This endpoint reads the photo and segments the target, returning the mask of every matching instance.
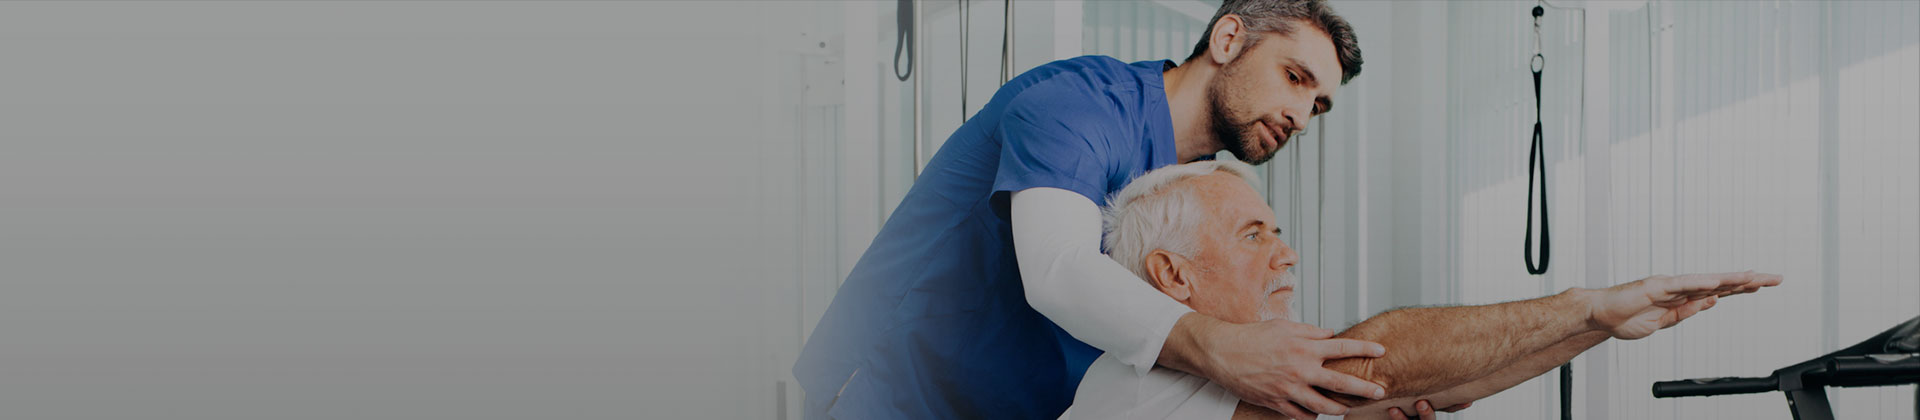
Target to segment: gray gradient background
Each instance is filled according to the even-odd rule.
[[[717,48],[757,39],[725,30],[693,35],[706,24],[657,2],[7,2],[0,6],[0,276],[0,419],[671,418],[767,418],[765,406],[738,403],[748,396],[772,399],[755,352],[757,315],[743,247],[752,242],[754,174],[732,170],[756,123],[739,115],[759,103],[753,86],[706,82],[758,74],[751,57]]]

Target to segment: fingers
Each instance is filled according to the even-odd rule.
[[[1440,409],[1440,411],[1449,413],[1458,412],[1471,407],[1473,402],[1467,402],[1454,405],[1444,408]]]
[[[1759,273],[1753,273],[1751,282],[1736,288],[1730,293],[1720,295],[1725,296],[1736,294],[1740,294],[1757,292],[1761,288],[1777,286],[1783,282],[1783,276],[1777,274]]]
[[[1291,419],[1316,419],[1317,415],[1312,413],[1297,405],[1290,402],[1283,401],[1276,407],[1268,406],[1278,412]]]
[[[1674,309],[1675,313],[1674,324],[1686,319],[1717,304],[1717,297],[1709,296],[1702,299],[1691,301]]]
[[[1388,409],[1389,418],[1393,420],[1408,420],[1408,417],[1403,413],[1399,407],[1393,407]]]
[[[1709,296],[1721,297],[1756,292],[1762,288],[1776,286],[1784,282],[1781,275],[1746,271],[1744,272],[1690,274],[1674,277],[1660,277],[1666,282],[1661,288],[1672,296],[1693,300]]]
[[[1322,368],[1304,375],[1309,385],[1334,392],[1367,398],[1378,399],[1385,397],[1385,389],[1379,385],[1351,375],[1336,371]],[[1314,396],[1320,396],[1316,391]],[[1333,414],[1324,411],[1322,413]]]
[[[1336,333],[1330,330],[1320,328],[1310,324],[1303,323],[1282,319],[1263,321],[1262,325],[1267,328],[1272,328],[1292,337],[1319,340],[1333,337]]]
[[[1751,272],[1735,272],[1731,273],[1690,274],[1673,278],[1668,290],[1677,294],[1686,294],[1711,291],[1717,293],[1722,290],[1730,290],[1744,285],[1751,282]]]
[[[1320,328],[1309,324],[1282,320],[1281,322],[1289,323],[1288,327],[1293,328],[1296,335],[1306,338],[1318,340],[1332,338],[1336,333],[1333,331]]]
[[[1297,388],[1287,398],[1294,400],[1291,402],[1316,413],[1332,415],[1343,415],[1347,413],[1349,407],[1330,399],[1310,387],[1302,386]],[[1313,418],[1311,417],[1295,417],[1299,418]]]
[[[1322,359],[1328,360],[1355,357],[1380,357],[1384,355],[1386,350],[1383,345],[1368,341],[1349,339],[1327,339],[1319,342],[1316,349]]]
[[[1776,286],[1784,282],[1781,275],[1747,271],[1732,273],[1697,274],[1686,275],[1674,278],[1667,291],[1687,300],[1696,300],[1710,296],[1723,297],[1756,292],[1763,288]]]
[[[1760,287],[1755,284],[1759,275],[1751,271],[1737,273],[1726,273],[1730,276],[1729,280],[1723,280],[1721,284],[1714,290],[1713,296],[1727,296],[1755,291]]]
[[[1437,419],[1437,414],[1430,401],[1426,400],[1419,400],[1415,405],[1415,411],[1419,419],[1424,420],[1433,420]],[[1389,418],[1403,420],[1409,418],[1401,408],[1397,407],[1393,407],[1388,410]],[[1472,403],[1462,403],[1440,410],[1446,412],[1454,412],[1465,408]]]
[[[1422,420],[1435,420],[1437,415],[1434,410],[1431,403],[1426,400],[1420,400],[1415,404],[1417,412]]]

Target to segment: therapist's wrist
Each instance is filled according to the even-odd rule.
[[[1197,312],[1188,312],[1179,318],[1170,332],[1157,361],[1161,366],[1207,378],[1212,378],[1216,365],[1205,348],[1205,339],[1225,322]]]

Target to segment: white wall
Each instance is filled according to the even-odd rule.
[[[772,418],[779,403],[774,396],[813,301],[802,301],[803,282],[837,281],[836,234],[856,235],[873,220],[838,223],[840,199],[836,158],[855,165],[874,159],[836,157],[839,105],[820,83],[840,81],[842,2],[121,2],[0,3],[0,109],[0,265],[5,267],[0,322],[0,417],[127,419],[398,418]]]
[[[1646,390],[1652,381],[1697,377],[1754,375],[1849,344],[1920,312],[1920,285],[1913,262],[1920,253],[1920,232],[1912,221],[1920,211],[1920,154],[1915,127],[1919,41],[1912,2],[1654,2],[1651,6],[1590,4],[1587,11],[1553,10],[1549,16],[1547,137],[1553,186],[1554,268],[1544,279],[1554,287],[1608,285],[1652,274],[1750,269],[1784,273],[1789,283],[1764,293],[1729,300],[1700,318],[1644,341],[1607,343],[1576,362],[1578,411],[1592,418],[1787,418],[1780,394],[1655,401]],[[1459,256],[1456,287],[1463,302],[1505,300],[1540,291],[1518,262],[1531,91],[1525,80],[1526,3],[1453,4],[1449,33],[1453,193],[1461,216],[1453,227]],[[1905,418],[1911,415],[1911,388],[1837,391],[1835,398],[1840,418]],[[1539,380],[1509,395],[1495,396],[1461,418],[1545,417],[1553,385]]]

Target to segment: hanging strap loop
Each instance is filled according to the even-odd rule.
[[[1543,275],[1547,271],[1550,258],[1550,237],[1547,202],[1547,181],[1545,164],[1542,117],[1542,76],[1545,65],[1544,56],[1537,50],[1530,63],[1536,103],[1536,121],[1533,127],[1533,135],[1530,148],[1528,169],[1529,173],[1526,236],[1524,240],[1523,255],[1529,275]],[[1538,262],[1536,266],[1533,236],[1533,218],[1534,212],[1536,175],[1538,180],[1538,202],[1540,210],[1540,245],[1538,249]],[[1536,33],[1539,25],[1540,8],[1535,7]]]
[[[900,0],[897,9],[897,18],[896,22],[898,30],[896,48],[893,61],[893,69],[898,80],[903,82],[908,80],[913,70],[913,53],[911,47],[913,41],[914,23],[913,14],[914,0]],[[906,64],[905,69],[901,68],[903,52],[905,52]]]

